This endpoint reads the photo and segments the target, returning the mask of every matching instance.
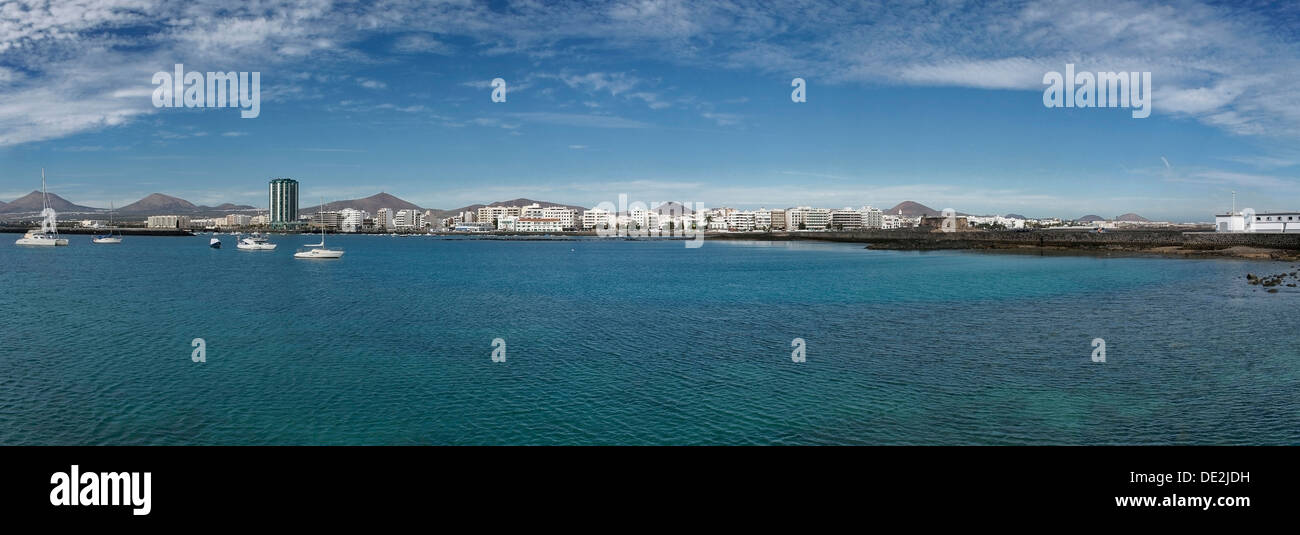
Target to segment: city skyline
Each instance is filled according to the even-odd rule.
[[[597,3],[535,10],[524,4],[336,9],[273,3],[264,10],[197,3],[183,8],[164,4],[148,9],[99,4],[97,9],[19,11],[0,32],[0,201],[30,193],[38,168],[46,167],[51,189],[77,204],[108,207],[161,191],[200,204],[263,204],[265,178],[288,175],[303,182],[302,198],[349,199],[387,190],[422,206],[443,209],[520,197],[591,207],[625,193],[635,199],[701,202],[711,206],[888,206],[907,199],[969,213],[1057,216],[1140,214],[1156,220],[1205,221],[1228,207],[1234,190],[1242,207],[1280,211],[1300,207],[1298,89],[1286,77],[1300,68],[1295,6],[1238,7],[1186,2],[1159,11],[1124,2],[1102,8],[1049,2],[967,8],[930,6],[906,13],[866,4],[849,7]],[[260,72],[262,102],[258,118],[243,119],[237,110],[155,108],[152,76],[179,64],[198,72]],[[1135,120],[1128,109],[1047,108],[1042,78],[1069,65],[1084,71],[1151,72],[1151,117]],[[791,102],[793,77],[805,79],[807,102]],[[492,102],[493,78],[506,81],[506,102]]]

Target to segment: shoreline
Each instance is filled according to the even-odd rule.
[[[1300,233],[1226,233],[1173,230],[1116,230],[1102,233],[1080,230],[972,231],[943,232],[912,229],[893,230],[705,232],[703,240],[758,241],[815,241],[859,244],[874,250],[922,251],[963,250],[1017,254],[1051,254],[1101,256],[1155,256],[1169,258],[1232,258],[1250,260],[1300,261]],[[599,237],[594,230],[556,232],[479,232],[396,233],[398,237],[432,236],[475,240],[566,241]],[[195,236],[209,232],[169,229],[116,228],[123,236]],[[682,236],[609,236],[610,239],[635,240],[693,240],[697,238]],[[104,233],[108,229],[60,228],[59,233],[74,235],[91,235]],[[32,227],[0,226],[0,233],[24,233]],[[394,234],[371,232],[345,233],[332,232],[331,235],[388,236]],[[291,231],[286,234],[306,234]]]

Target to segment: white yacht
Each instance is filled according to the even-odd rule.
[[[57,221],[55,211],[49,207],[46,191],[44,168],[42,171],[42,190],[43,204],[41,228],[28,231],[23,237],[15,241],[15,245],[32,246],[68,246],[68,239],[60,238],[57,232]]]
[[[105,235],[97,235],[92,239],[92,243],[99,244],[118,244],[122,243],[122,236],[119,230],[115,236],[113,233],[113,207],[110,201],[110,218],[109,233]]]
[[[262,251],[263,250],[275,250],[276,244],[272,243],[266,238],[256,233],[252,235],[241,239],[237,243],[237,249],[242,250]]]
[[[339,259],[345,252],[340,249],[328,249],[325,245],[325,230],[323,222],[321,220],[321,243],[304,245],[309,249],[296,251],[293,257],[303,259]],[[323,215],[323,200],[321,206],[321,215]]]

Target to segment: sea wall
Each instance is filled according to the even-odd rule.
[[[879,249],[965,249],[1027,247],[1053,247],[1066,248],[1136,250],[1164,247],[1179,247],[1210,250],[1241,246],[1277,249],[1300,250],[1300,233],[1287,234],[1192,232],[1177,230],[1120,230],[1101,232],[1082,230],[979,231],[959,232],[901,230],[868,230],[848,232],[767,232],[745,233],[710,233],[707,239],[812,240],[863,243]]]

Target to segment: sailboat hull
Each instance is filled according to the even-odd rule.
[[[92,239],[92,243],[99,244],[118,244],[122,243],[122,239],[118,237],[98,237]]]
[[[306,259],[336,259],[341,258],[345,251],[338,250],[316,249],[311,249],[311,250],[296,252],[294,255],[295,258]]]

